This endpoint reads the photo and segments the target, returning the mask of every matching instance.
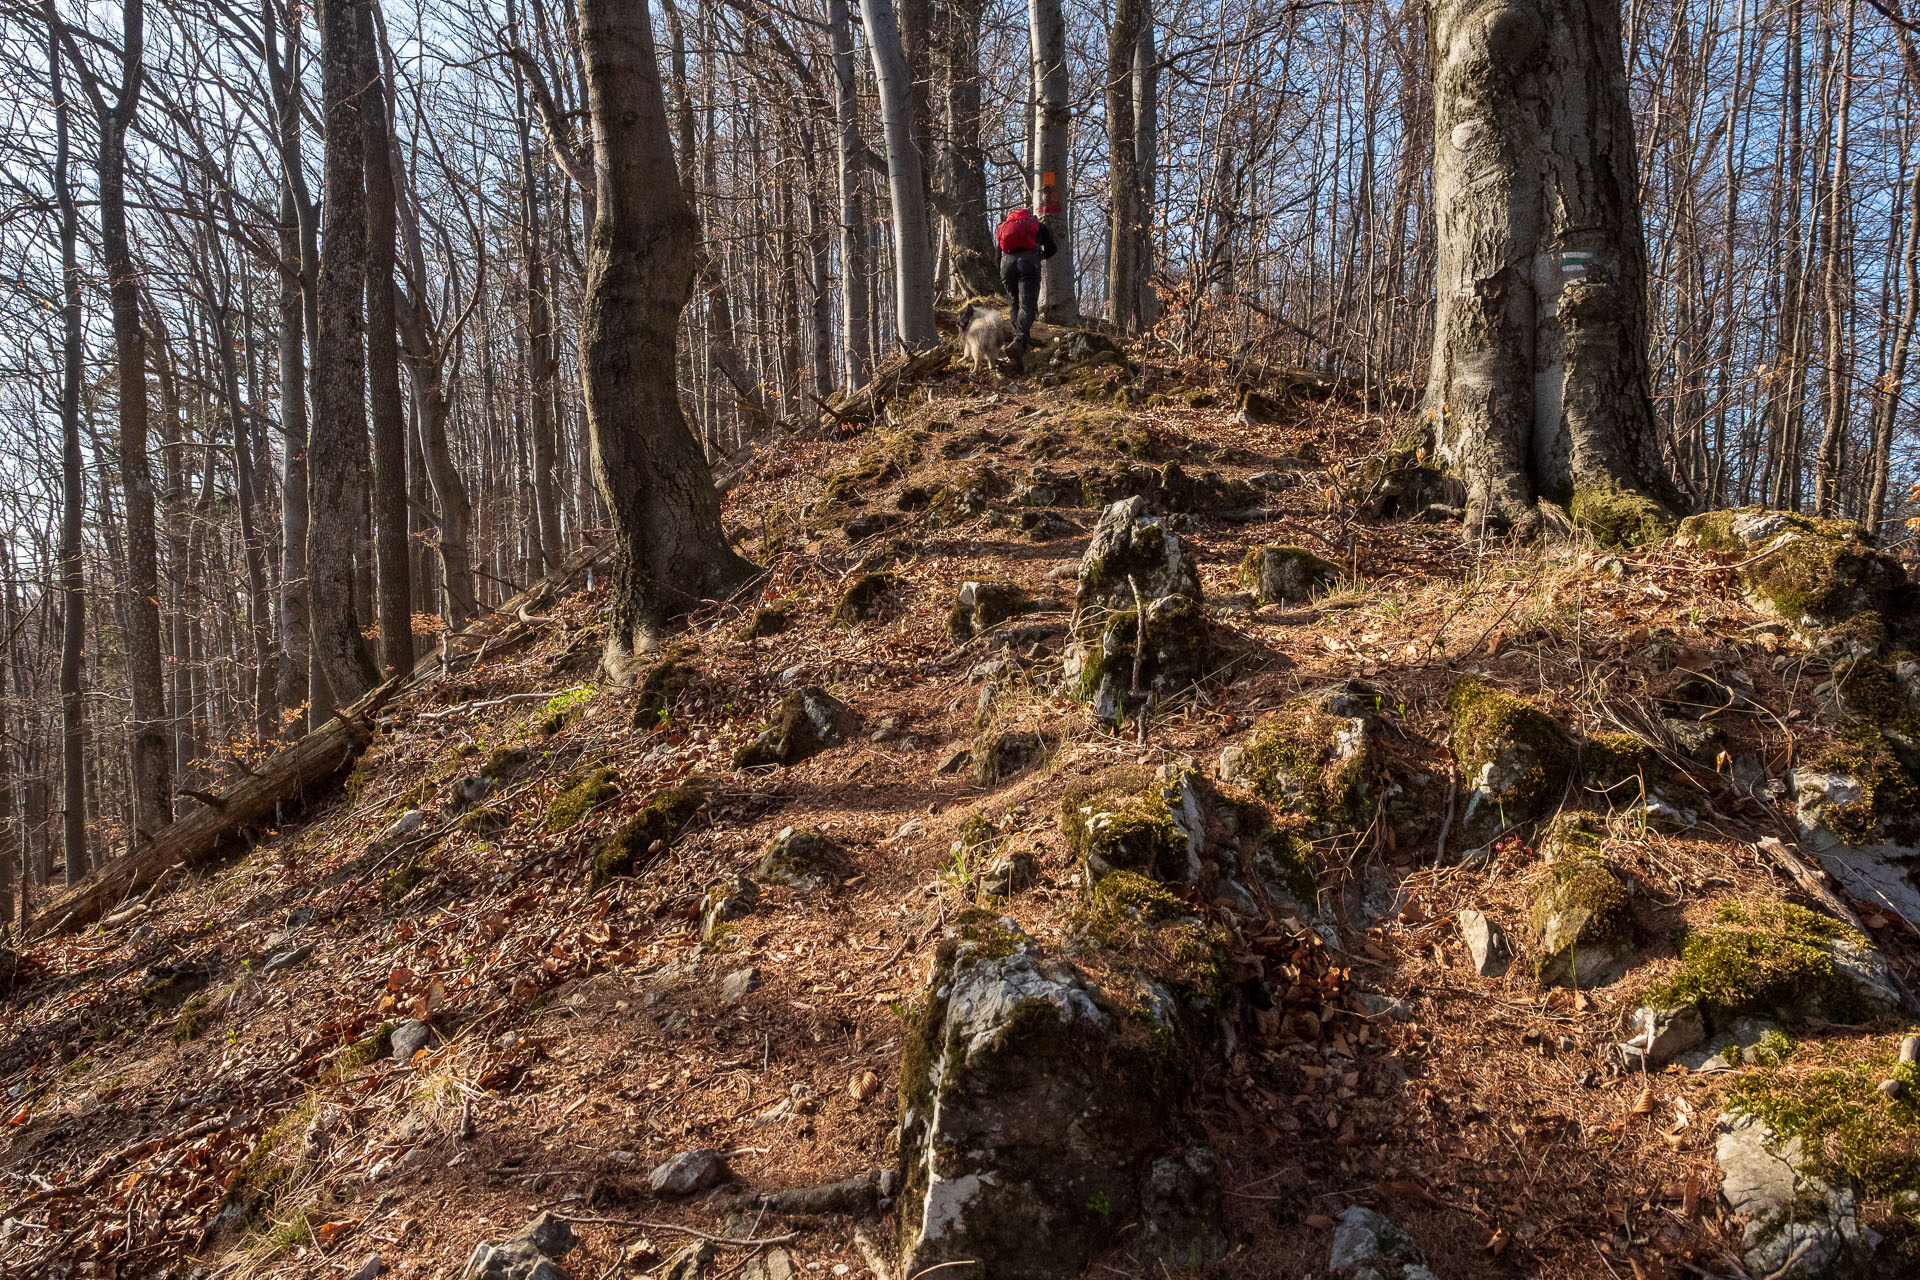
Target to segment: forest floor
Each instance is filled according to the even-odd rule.
[[[720,1215],[710,1200],[655,1197],[647,1171],[688,1148],[726,1151],[730,1193],[810,1186],[893,1166],[902,1030],[946,920],[982,900],[980,860],[955,850],[964,825],[984,817],[1000,850],[1034,855],[1033,886],[992,902],[1037,939],[1057,945],[1079,891],[1058,818],[1065,783],[1115,762],[1213,761],[1259,717],[1302,692],[1359,676],[1382,694],[1382,781],[1449,777],[1447,690],[1467,670],[1534,700],[1578,733],[1631,729],[1655,741],[1698,824],[1676,835],[1615,827],[1605,852],[1630,878],[1643,963],[1615,987],[1540,987],[1523,959],[1540,862],[1518,837],[1471,865],[1434,865],[1440,805],[1330,853],[1318,877],[1332,945],[1298,918],[1236,931],[1243,957],[1296,975],[1279,1017],[1247,1022],[1230,1055],[1201,1069],[1185,1108],[1219,1155],[1229,1249],[1206,1275],[1323,1276],[1334,1218],[1351,1204],[1374,1206],[1412,1233],[1440,1278],[1737,1275],[1738,1229],[1720,1199],[1714,1121],[1736,1073],[1632,1072],[1613,1050],[1637,994],[1674,966],[1674,931],[1723,900],[1794,892],[1760,837],[1795,838],[1781,781],[1826,729],[1815,689],[1825,670],[1744,602],[1722,560],[1663,544],[1614,558],[1574,539],[1547,551],[1464,548],[1457,525],[1367,520],[1350,494],[1407,425],[1339,398],[1290,405],[1259,425],[1160,372],[1157,407],[1116,409],[1028,379],[973,381],[956,370],[901,394],[871,431],[793,435],[768,448],[726,496],[728,526],[770,574],[759,599],[692,619],[664,713],[636,711],[644,692],[596,684],[604,583],[582,584],[517,645],[479,654],[398,707],[342,793],[212,871],[173,878],[147,906],[100,929],[23,945],[0,1007],[0,1268],[9,1276],[364,1276],[371,1255],[394,1277],[456,1276],[477,1242],[509,1237],[542,1207],[573,1218],[580,1245],[562,1263],[575,1280],[648,1275],[698,1234],[776,1240],[807,1273],[870,1275],[856,1230],[885,1248],[892,1224],[834,1216]],[[1060,642],[1097,505],[1035,507],[1012,500],[1031,473],[1170,464],[1253,503],[1196,502],[1182,534],[1200,564],[1220,668],[1197,690],[1113,731],[1059,691]],[[824,831],[839,861],[816,888],[760,881],[757,906],[703,941],[700,909],[710,884],[755,870],[763,845],[789,825]],[[826,687],[856,722],[843,741],[790,768],[735,770],[733,757],[797,684]],[[992,661],[1048,749],[1025,769],[990,785],[942,767],[972,740],[982,664]],[[595,846],[663,789],[698,773],[705,805],[636,874],[590,889]],[[1301,606],[1233,607],[1242,555],[1258,543],[1301,543],[1343,566],[1348,584]],[[950,639],[947,616],[961,582],[1012,579],[1044,603],[1010,650]],[[1746,697],[1719,720],[1735,770],[1688,759],[1661,730],[1662,700],[1701,673]],[[1470,906],[1499,923],[1524,953],[1503,978],[1477,976],[1454,920]],[[1821,1026],[1819,1052],[1844,1059],[1886,1053],[1887,1028]],[[1865,918],[1897,973],[1920,984],[1920,949],[1896,919]],[[847,587],[883,567],[898,576],[866,620],[833,620]],[[720,1245],[714,1276],[770,1276],[765,1246]],[[554,800],[596,769],[612,770],[571,827]],[[421,1017],[433,1032],[417,1053],[396,1059],[382,1030]],[[1161,1275],[1120,1247],[1089,1275]],[[1863,1213],[1899,1249],[1912,1233],[1886,1204]],[[886,529],[850,545],[846,517],[878,513]],[[953,497],[984,478],[989,509],[969,515]],[[486,771],[498,788],[468,805],[459,780]]]

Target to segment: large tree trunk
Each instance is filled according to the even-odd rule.
[[[1069,326],[1078,320],[1070,215],[1065,198],[1068,174],[1071,110],[1064,24],[1060,0],[1029,0],[1030,62],[1035,108],[1035,165],[1031,205],[1053,235],[1059,250],[1043,264],[1041,315],[1045,320]]]
[[[943,206],[941,213],[958,292],[967,295],[990,295],[1002,291],[988,205],[985,153],[982,143],[982,74],[980,56],[985,0],[949,0],[946,17],[946,114],[947,140]]]
[[[1663,466],[1648,392],[1644,240],[1637,203],[1636,162],[1617,6],[1598,0],[1549,5],[1542,0],[1433,0],[1430,42],[1435,88],[1435,198],[1439,212],[1436,319],[1427,406],[1441,455],[1467,482],[1469,532],[1535,529],[1540,498],[1567,505],[1574,518],[1607,542],[1637,542],[1664,533],[1679,498]]]
[[[119,465],[126,507],[128,570],[127,633],[127,674],[132,703],[131,765],[136,828],[150,835],[172,821],[170,772],[158,602],[158,547],[153,479],[148,451],[148,403],[146,381],[146,343],[140,317],[140,284],[131,255],[126,212],[126,136],[137,111],[144,75],[144,7],[141,0],[130,0],[122,10],[121,82],[117,102],[101,113],[99,170],[100,232],[116,358],[116,391],[119,409]]]
[[[910,352],[931,349],[938,342],[933,313],[933,280],[922,153],[916,141],[911,76],[891,0],[862,0],[861,7],[880,97],[893,216],[896,275],[896,321],[899,338]]]
[[[1140,0],[1143,12],[1132,72],[1135,121],[1135,160],[1139,199],[1135,257],[1136,281],[1136,310],[1141,326],[1150,327],[1159,317],[1159,304],[1151,281],[1155,256],[1153,236],[1158,188],[1159,146],[1159,66],[1152,0]]]
[[[410,671],[415,658],[411,624],[411,561],[408,534],[405,409],[400,387],[395,284],[397,200],[388,117],[388,100],[371,4],[358,5],[358,24],[366,204],[365,286],[367,309],[367,358],[373,473],[372,492],[381,666],[389,677]]]
[[[313,356],[316,376],[309,458],[309,562],[312,640],[315,664],[339,704],[354,703],[377,682],[377,672],[365,649],[355,604],[354,555],[362,512],[362,484],[367,464],[366,386],[362,315],[366,239],[362,109],[357,0],[324,0],[320,7],[323,116],[326,125],[323,247],[318,284],[318,338]]]
[[[1135,332],[1140,326],[1140,230],[1144,201],[1140,187],[1134,71],[1142,32],[1147,20],[1145,0],[1117,0],[1109,36],[1105,99],[1109,166],[1110,208],[1108,279],[1111,323],[1124,332]]]
[[[309,527],[307,454],[309,431],[305,345],[315,336],[312,321],[317,269],[316,211],[305,180],[299,97],[301,42],[296,9],[289,17],[283,46],[276,43],[277,0],[261,0],[262,55],[268,67],[280,164],[278,245],[280,257],[279,328],[280,429],[283,449],[281,571],[278,598],[280,645],[277,682],[277,702],[286,711],[281,736],[295,739],[307,728],[310,652],[306,545]],[[176,643],[176,662],[184,655],[184,643]]]
[[[752,578],[755,569],[729,549],[721,524],[719,500],[704,458],[681,413],[676,382],[678,324],[693,282],[697,226],[676,177],[648,8],[613,0],[583,0],[580,19],[594,141],[596,195],[580,346],[585,407],[592,438],[596,480],[611,517],[616,576],[606,651],[607,670],[615,679],[630,679],[635,655],[655,647],[669,618],[704,600],[729,596]]]
[[[872,356],[867,288],[868,263],[864,244],[868,229],[864,197],[864,146],[859,129],[854,56],[847,0],[828,0],[828,18],[834,70],[838,189],[840,201],[840,260],[846,379],[850,390],[865,387],[871,372]]]
[[[49,47],[49,85],[55,111],[55,146],[52,178],[59,215],[62,286],[63,349],[60,392],[62,505],[59,556],[63,621],[59,687],[62,726],[63,842],[66,881],[70,885],[78,883],[86,873],[84,790],[84,712],[82,682],[85,596],[82,551],[84,504],[84,467],[80,445],[81,382],[84,356],[81,307],[81,278],[77,258],[77,214],[69,173],[69,105],[65,95],[59,41],[52,37]],[[46,0],[50,32],[54,27],[53,0]]]

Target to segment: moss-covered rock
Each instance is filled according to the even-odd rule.
[[[692,661],[699,652],[694,645],[677,645],[671,648],[650,667],[639,682],[633,716],[635,728],[651,728],[666,722],[674,704],[699,674]]]
[[[611,767],[600,767],[581,775],[573,775],[563,783],[562,789],[549,804],[543,823],[544,829],[550,834],[557,834],[570,828],[588,813],[615,798],[620,793],[615,784],[618,775]]]
[[[487,757],[478,772],[481,777],[497,782],[509,777],[530,759],[531,754],[524,746],[504,745],[494,749]]]
[[[1195,919],[1186,905],[1155,880],[1132,871],[1116,870],[1094,882],[1069,918],[1068,930],[1079,946],[1097,950],[1105,962],[1170,991],[1188,1005],[1218,1005],[1230,993],[1233,968],[1224,933]]]
[[[1569,505],[1569,513],[1576,524],[1589,532],[1600,545],[1611,547],[1636,547],[1663,540],[1675,530],[1675,517],[1671,509],[1650,494],[1617,485],[1594,484],[1576,487]]]
[[[1140,616],[1132,609],[1110,613],[1096,636],[1070,645],[1065,658],[1065,674],[1070,695],[1091,705],[1096,715],[1107,723],[1118,723],[1125,715],[1145,705],[1149,699],[1176,693],[1201,679],[1209,669],[1210,637],[1205,612],[1193,597],[1174,595],[1153,600],[1147,607],[1143,649]],[[1135,653],[1145,653],[1136,665]]]
[[[1165,789],[1154,780],[1145,780],[1130,770],[1085,779],[1067,788],[1061,800],[1061,825],[1069,850],[1085,871],[1085,880],[1092,885],[1117,871],[1130,871],[1158,880],[1187,880],[1193,876],[1193,855],[1188,834],[1177,821]]]
[[[899,575],[888,571],[864,573],[844,590],[831,615],[831,620],[838,626],[851,627],[872,619],[877,616],[884,601],[900,584]]]
[[[1635,962],[1634,923],[1627,886],[1598,853],[1565,838],[1549,866],[1547,877],[1535,900],[1531,920],[1540,951],[1534,967],[1535,978],[1543,984],[1588,988],[1617,982]]]
[[[1679,527],[1677,539],[1705,550],[1741,556],[1740,580],[1755,604],[1790,622],[1829,627],[1868,610],[1884,614],[1906,578],[1898,562],[1876,550],[1858,525],[1762,508],[1743,508],[1705,513],[1687,518]]]
[[[1865,1053],[1850,1045],[1803,1046],[1737,1081],[1728,1094],[1727,1110],[1759,1118],[1782,1141],[1798,1140],[1804,1166],[1836,1185],[1851,1184],[1870,1195],[1885,1196],[1920,1191],[1920,1068],[1898,1061],[1898,1035],[1874,1039]],[[1880,1088],[1889,1079],[1905,1086],[1896,1092]]]
[[[1090,630],[1102,627],[1107,613],[1134,609],[1137,600],[1146,605],[1169,596],[1183,596],[1197,603],[1203,598],[1198,573],[1180,538],[1169,529],[1163,519],[1149,514],[1145,501],[1136,497],[1113,503],[1103,511],[1082,562],[1075,605],[1083,627]]]
[[[1455,683],[1449,698],[1453,753],[1468,794],[1461,821],[1470,838],[1485,838],[1509,826],[1538,819],[1562,795],[1576,758],[1570,739],[1558,722],[1530,702],[1505,692],[1478,677],[1468,676]]]
[[[768,880],[804,888],[816,887],[836,863],[838,847],[831,838],[815,828],[790,826],[783,829],[763,847],[757,866],[758,874]]]
[[[1603,733],[1590,736],[1580,746],[1578,759],[1582,782],[1587,789],[1603,794],[1610,804],[1629,805],[1651,793],[1663,776],[1663,767],[1657,749],[1645,740],[1630,733]]]
[[[903,1185],[898,1216],[904,1275],[958,1262],[1001,1280],[1044,1280],[1079,1273],[1097,1252],[1139,1238],[1155,1161],[1177,1131],[1174,1103],[1183,1051],[1170,1000],[1143,1000],[1136,1011],[1117,1005],[1070,964],[1049,958],[1010,922],[965,912],[942,943],[903,1052],[900,1081]]]
[[[1920,833],[1920,785],[1899,757],[1886,732],[1867,725],[1854,725],[1842,730],[1830,744],[1809,753],[1809,761],[1789,775],[1802,837],[1819,848],[1833,844],[1864,845],[1884,841],[1911,843]]]
[[[844,710],[840,703],[817,686],[808,686],[788,692],[778,706],[770,725],[736,753],[735,767],[790,766],[844,740],[838,724]]]
[[[1081,480],[1077,473],[1045,466],[1036,466],[1030,470],[1014,491],[1011,499],[1019,505],[1036,507],[1079,506],[1083,499]]]
[[[1309,602],[1316,595],[1337,585],[1344,577],[1339,566],[1301,547],[1268,545],[1249,548],[1239,567],[1236,578],[1241,586],[1254,593],[1259,604],[1287,605]]]
[[[718,943],[729,932],[733,923],[752,913],[758,905],[760,894],[758,885],[746,875],[731,875],[709,885],[702,898],[701,923],[701,938],[708,944]]]
[[[740,630],[741,638],[748,639],[769,637],[786,631],[792,622],[792,610],[784,604],[775,604],[757,608]]]
[[[500,835],[512,826],[511,815],[504,805],[492,804],[474,808],[461,815],[456,824],[459,830],[468,834],[484,838]]]
[[[1024,589],[1009,581],[964,581],[957,592],[948,620],[949,634],[957,645],[988,632],[1007,621],[1032,611],[1036,606],[1032,598]]]
[[[590,888],[596,890],[613,877],[633,874],[663,853],[695,817],[704,801],[697,784],[684,783],[657,791],[611,835],[601,842],[593,855]]]
[[[931,434],[923,429],[909,429],[874,436],[862,450],[853,464],[829,475],[823,490],[823,498],[828,509],[864,503],[891,482],[903,478],[921,455]]]
[[[1710,924],[1686,931],[1679,948],[1679,967],[1645,993],[1647,1003],[1664,1006],[1693,1005],[1704,1014],[1710,1026],[1722,1027],[1741,1015],[1762,1015],[1793,1023],[1812,1016],[1830,1022],[1855,1022],[1898,1006],[1884,962],[1865,937],[1830,917],[1787,902],[1728,902],[1718,905]]]
[[[1257,722],[1236,752],[1223,753],[1223,780],[1243,784],[1283,811],[1301,819],[1316,838],[1352,835],[1365,825],[1371,809],[1372,740],[1366,715],[1343,714],[1362,709],[1362,699],[1349,698],[1344,689],[1332,694],[1302,696]]]

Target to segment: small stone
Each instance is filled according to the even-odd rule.
[[[382,840],[391,841],[403,838],[422,827],[427,815],[422,809],[412,808],[401,813],[382,833]]]
[[[781,683],[789,686],[797,684],[803,679],[806,673],[806,668],[801,664],[795,664],[783,670],[778,677]]]
[[[679,1250],[670,1257],[658,1274],[660,1280],[703,1280],[709,1273],[715,1254],[715,1247],[707,1241],[698,1241]]]
[[[750,914],[758,904],[760,892],[756,882],[744,875],[736,874],[710,885],[703,900],[702,917],[702,940],[711,943],[721,936],[726,926]]]
[[[719,997],[723,1004],[735,1004],[759,986],[760,974],[758,967],[748,967],[731,972],[724,977],[719,987]]]
[[[1458,914],[1458,925],[1471,957],[1476,972],[1482,976],[1496,977],[1504,974],[1511,963],[1513,956],[1511,945],[1500,927],[1478,910],[1466,909]]]
[[[961,772],[971,764],[972,754],[970,745],[963,745],[950,750],[938,765],[938,772],[942,774],[951,774]]]
[[[1427,1273],[1419,1247],[1407,1233],[1383,1215],[1362,1206],[1352,1206],[1340,1215],[1331,1246],[1327,1270],[1342,1280],[1407,1280]]]
[[[1370,992],[1354,992],[1356,999],[1372,1018],[1403,1022],[1411,1021],[1413,1016],[1410,1008],[1404,1001],[1387,995]]]
[[[262,974],[268,974],[296,966],[308,959],[314,953],[315,945],[310,943],[271,956],[265,963],[262,969]]]
[[[432,1036],[432,1030],[427,1023],[417,1020],[407,1020],[395,1027],[390,1038],[392,1059],[402,1062],[409,1062],[415,1053],[427,1046]]]
[[[697,1149],[678,1153],[654,1169],[649,1176],[649,1185],[655,1193],[666,1196],[683,1197],[705,1190],[730,1178],[731,1172],[721,1152],[711,1149]]]
[[[1644,1058],[1648,1069],[1657,1069],[1703,1041],[1707,1034],[1700,1010],[1690,1003],[1673,1007],[1641,1007],[1633,1013],[1633,1034],[1623,1047],[1632,1058]]]
[[[477,775],[468,775],[459,779],[455,785],[455,797],[456,807],[465,807],[477,804],[487,798],[494,790],[494,783],[488,779]]]
[[[777,1247],[768,1250],[765,1254],[750,1261],[742,1273],[742,1280],[792,1280],[796,1273],[791,1257],[786,1250]]]
[[[384,1262],[380,1254],[376,1253],[368,1256],[353,1274],[350,1280],[375,1280],[385,1269]]]

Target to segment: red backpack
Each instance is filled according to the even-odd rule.
[[[997,244],[1001,252],[1008,253],[1035,249],[1038,244],[1039,222],[1033,214],[1023,207],[1011,210],[996,231]]]

